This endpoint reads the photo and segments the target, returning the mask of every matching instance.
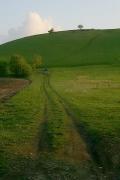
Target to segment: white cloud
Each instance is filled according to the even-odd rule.
[[[43,18],[36,12],[30,12],[22,24],[17,28],[13,28],[9,29],[8,34],[6,35],[0,35],[0,43],[2,43],[13,40],[19,38],[27,36],[34,35],[38,34],[47,33],[50,28],[53,27],[54,27],[56,31],[61,29],[58,26],[54,25],[52,18],[48,17],[49,18]]]
[[[34,12],[33,12],[31,13],[30,13],[27,19],[24,23],[25,31],[26,35],[31,35],[40,33],[44,33],[48,31],[48,29],[50,29],[53,25],[52,19],[51,18],[45,19],[42,18],[38,13]]]

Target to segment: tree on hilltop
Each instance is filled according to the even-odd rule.
[[[48,31],[50,34],[54,32],[54,28],[52,28]]]
[[[84,27],[84,26],[80,24],[79,26],[78,24],[78,27],[81,31]]]

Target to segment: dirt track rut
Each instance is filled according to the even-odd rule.
[[[50,75],[48,74],[44,74],[43,77],[43,87],[45,95],[46,100],[44,122],[45,122],[45,126],[49,126],[46,124],[50,121],[48,117],[49,117],[49,112],[51,112],[53,118],[54,117],[58,114],[56,118],[58,123],[61,120],[60,117],[66,119],[62,119],[65,121],[62,128],[62,124],[60,129],[64,129],[62,133],[61,134],[61,138],[65,139],[65,143],[63,140],[63,146],[62,146],[58,143],[56,154],[61,157],[65,160],[70,160],[71,162],[78,163],[82,163],[89,162],[91,165],[91,171],[94,175],[96,178],[93,179],[106,179],[101,172],[99,168],[94,161],[93,156],[90,149],[89,148],[89,144],[86,142],[82,131],[78,130],[77,125],[75,122],[75,118],[74,114],[64,100],[54,89],[51,85],[50,80]],[[46,127],[44,127],[42,137],[46,138],[40,142],[40,150],[41,152],[41,146],[44,152],[46,149],[48,143],[50,139],[47,139],[46,135],[47,131],[45,133]],[[49,134],[52,133],[58,138],[60,137],[60,131],[58,136],[53,132],[49,132]],[[52,119],[52,121],[57,121],[53,119]],[[49,147],[47,150],[50,151]],[[54,142],[55,141],[51,142],[54,143]],[[54,151],[52,148],[51,149]]]

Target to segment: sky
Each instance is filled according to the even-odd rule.
[[[83,24],[84,28],[108,29],[116,28],[120,28],[120,0],[0,0],[0,44],[16,39],[27,36],[38,34],[47,33],[49,29],[53,27],[56,31],[63,30],[76,29],[79,24]]]

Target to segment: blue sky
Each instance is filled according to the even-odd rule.
[[[87,28],[120,28],[120,0],[51,0],[4,0],[0,0],[0,42],[5,42],[17,38],[24,36],[30,35],[47,32],[48,28],[53,26],[57,29],[75,29],[78,24],[83,24]],[[35,30],[32,30],[32,26],[33,28]],[[29,32],[29,28],[31,28],[30,30]],[[39,26],[39,28],[36,27]]]

